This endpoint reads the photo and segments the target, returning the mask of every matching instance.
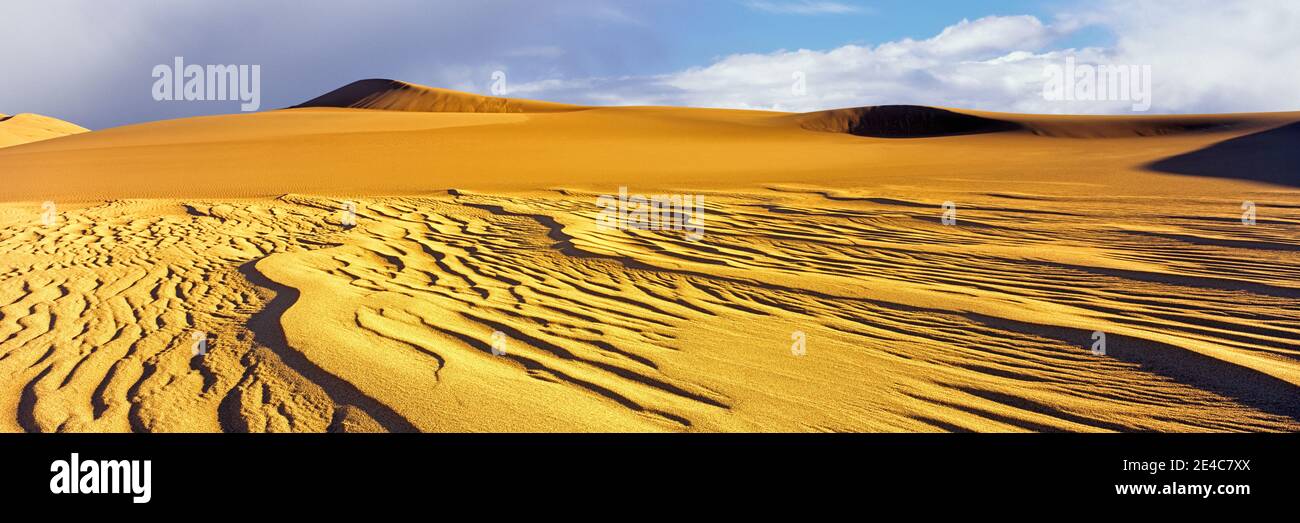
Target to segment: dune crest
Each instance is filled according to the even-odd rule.
[[[42,115],[29,113],[21,113],[13,116],[0,114],[0,148],[7,147],[80,133],[88,132],[89,130],[73,123]]]
[[[368,79],[355,82],[298,105],[293,108],[328,107],[424,112],[520,113],[573,111],[585,108],[581,106],[539,101],[485,96],[387,79]]]

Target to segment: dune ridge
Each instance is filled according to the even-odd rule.
[[[425,112],[519,113],[550,112],[581,110],[582,106],[510,98],[485,96],[387,79],[368,79],[357,81],[298,105],[292,108],[328,107]]]
[[[14,115],[8,115],[0,114],[0,148],[8,147],[81,133],[89,132],[89,130],[73,123],[46,116],[30,113],[21,113]]]

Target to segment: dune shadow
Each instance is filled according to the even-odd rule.
[[[907,105],[884,105],[823,111],[798,115],[800,125],[806,129],[825,132],[847,133],[858,136],[880,138],[928,138],[1013,131],[1023,129],[1022,125],[1014,122],[931,107]]]
[[[340,88],[297,105],[291,106],[287,108],[334,107],[353,107],[384,92],[412,90],[412,86],[403,82],[387,79],[365,79],[350,83]]]
[[[1226,140],[1201,149],[1151,162],[1143,167],[1154,171],[1175,174],[1238,179],[1263,182],[1294,187],[1300,186],[1300,121],[1276,128]]]

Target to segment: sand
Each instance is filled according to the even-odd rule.
[[[0,148],[86,132],[89,130],[72,123],[41,115],[29,113],[22,113],[12,116],[0,114]]]
[[[805,114],[652,107],[591,108],[483,97],[371,79],[288,110],[152,122],[0,149],[0,411],[0,431],[1288,431],[1300,430],[1300,284],[1300,203],[1294,155],[1277,146],[1290,140],[1300,113],[1146,117],[1053,117],[900,106]],[[624,187],[639,194],[675,193],[706,197],[705,235],[692,242],[680,231],[600,229],[596,199]],[[206,333],[208,353],[195,358],[193,332]],[[1240,222],[1245,200],[1256,204],[1255,225]],[[1094,332],[1106,333],[1106,355],[1091,352]],[[54,224],[41,223],[44,201],[58,206]],[[944,202],[956,204],[957,223],[942,223]],[[356,226],[345,225],[347,201],[356,206]]]

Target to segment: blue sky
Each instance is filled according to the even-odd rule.
[[[1151,112],[1163,113],[1299,110],[1300,3],[1292,0],[1090,0],[911,1],[907,0],[321,0],[304,9],[299,2],[240,0],[162,4],[145,0],[7,0],[0,2],[1,46],[0,113],[38,112],[97,128],[168,118],[238,112],[238,101],[167,102],[151,98],[152,68],[181,56],[190,64],[260,64],[263,111],[293,105],[358,79],[384,77],[487,94],[493,71],[508,74],[508,95],[576,103],[678,105],[799,111],[895,102],[1003,111],[1055,113],[1126,113],[1128,101],[1064,102],[1043,99],[1044,69],[1071,59],[1083,64],[1147,65],[1152,70]],[[807,91],[792,95],[791,75],[804,75]]]
[[[840,13],[804,14],[766,10],[750,7],[758,4],[739,0],[707,1],[700,2],[700,15],[681,20],[670,66],[684,68],[706,62],[714,57],[737,53],[770,52],[782,49],[830,49],[846,44],[876,44],[906,38],[925,38],[936,34],[961,19],[976,19],[993,15],[1033,15],[1045,20],[1051,19],[1062,6],[1076,3],[1029,0],[964,1],[960,0],[897,0],[821,2],[854,8],[858,11]],[[1070,45],[1100,45],[1111,38],[1102,31],[1091,31],[1071,40]],[[771,5],[815,5],[820,2],[804,3],[771,1]]]

